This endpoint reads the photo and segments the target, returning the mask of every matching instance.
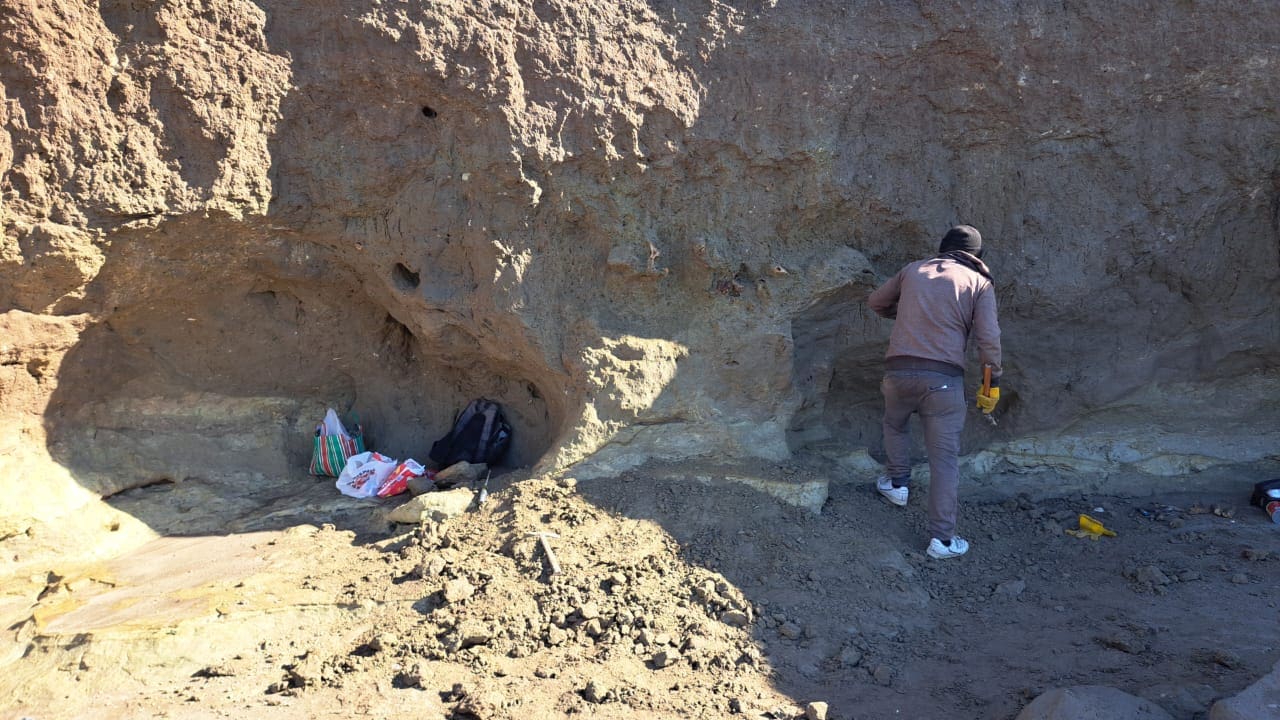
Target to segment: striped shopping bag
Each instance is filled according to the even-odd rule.
[[[333,410],[329,409],[323,423],[317,426],[314,437],[310,471],[312,475],[321,476],[338,477],[345,466],[348,458],[365,450],[361,425],[356,421],[354,435],[347,432]]]

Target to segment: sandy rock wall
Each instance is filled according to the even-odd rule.
[[[712,453],[779,459],[806,447],[853,455],[878,445],[878,368],[889,326],[864,309],[865,292],[904,263],[928,253],[949,223],[972,222],[988,237],[1005,333],[1008,399],[1000,430],[969,428],[967,450],[1065,447],[1063,435],[1143,433],[1110,409],[1130,406],[1172,438],[1158,452],[1177,454],[1180,438],[1225,433],[1148,389],[1183,383],[1271,391],[1280,342],[1280,204],[1276,11],[1253,4],[1090,3],[1052,8],[1016,4],[851,6],[833,2],[335,2],[104,3],[73,7],[9,0],[0,3],[0,309],[13,331],[2,338],[3,443],[92,495],[197,473],[186,447],[213,473],[276,473],[306,457],[305,430],[325,405],[357,410],[387,451],[422,456],[464,401],[483,394],[504,402],[518,431],[513,462],[561,469],[590,456],[598,473],[651,458]],[[1265,433],[1207,463],[1265,460],[1274,439]],[[1273,404],[1261,403],[1242,424],[1275,428]]]

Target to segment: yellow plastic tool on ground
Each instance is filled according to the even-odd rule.
[[[1076,537],[1085,538],[1089,538],[1096,541],[1101,536],[1114,537],[1118,536],[1115,532],[1106,528],[1100,521],[1086,514],[1080,514],[1078,520],[1079,529],[1075,530],[1069,529],[1065,530],[1066,533]]]

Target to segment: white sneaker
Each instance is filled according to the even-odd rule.
[[[931,557],[937,559],[945,559],[954,557],[958,557],[966,553],[969,548],[969,544],[963,539],[958,536],[954,536],[949,546],[944,544],[936,538],[932,539],[927,549],[927,554]]]
[[[887,476],[882,476],[876,479],[876,488],[880,494],[884,497],[891,503],[897,506],[906,506],[908,502],[909,490],[906,486],[897,488],[893,487],[892,482]]]

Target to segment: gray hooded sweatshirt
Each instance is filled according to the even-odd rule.
[[[950,366],[952,375],[963,375],[967,343],[971,334],[975,335],[980,363],[992,366],[993,385],[1002,374],[1000,336],[994,287],[988,277],[951,258],[939,257],[910,264],[868,296],[868,304],[879,316],[895,320],[886,354],[888,368],[938,369],[946,373],[945,366]],[[973,262],[985,269],[980,259],[969,255]],[[941,367],[934,368],[932,363],[942,363]]]

